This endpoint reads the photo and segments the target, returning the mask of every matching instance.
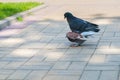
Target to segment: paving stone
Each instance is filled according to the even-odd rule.
[[[108,42],[113,41],[115,41],[113,42],[119,41],[120,37],[103,37],[102,36],[101,41],[110,41]],[[114,45],[115,45],[115,44],[114,43]],[[117,45],[116,44],[116,46],[117,46]]]
[[[20,57],[5,57],[0,60],[3,61],[6,62],[4,61],[9,62],[24,62],[28,60],[28,58]]]
[[[118,80],[118,71],[102,71],[101,75],[99,80]]]
[[[8,28],[7,29],[3,29],[5,30],[0,31],[0,38],[6,38],[17,35],[21,32],[21,30]]]
[[[86,65],[86,62],[72,62],[68,69],[73,70],[83,70]]]
[[[51,41],[56,42],[67,42],[67,38],[65,36],[66,34],[64,32],[64,37],[60,36],[53,37],[55,38]]]
[[[28,66],[52,66],[57,62],[46,62],[40,61],[42,62],[27,62],[23,65]]]
[[[38,54],[36,53],[40,50],[34,49],[15,49],[10,55],[10,57],[13,56],[23,57],[24,59],[24,57],[27,58],[34,56],[36,54]],[[8,56],[9,58],[9,55]]]
[[[82,44],[82,48],[87,49],[96,49],[97,45],[97,43],[92,42],[94,43],[89,42],[88,44],[87,42]]]
[[[115,32],[115,37],[120,37],[120,32]]]
[[[119,39],[115,39],[111,38],[112,39],[102,39],[99,41],[104,42],[102,41],[107,42],[119,42]]]
[[[46,54],[47,58],[43,61],[56,61],[60,59],[60,57],[61,57],[65,54],[62,52],[49,52]]]
[[[14,70],[12,70],[0,69],[0,74],[3,75],[9,75],[13,73],[14,72],[16,71]]]
[[[79,79],[82,80],[98,80],[99,79],[100,71],[84,71],[84,73],[83,73],[81,78]]]
[[[3,67],[3,69],[9,69],[14,70],[12,69],[17,69],[25,62],[10,62],[10,63]]]
[[[45,28],[47,28],[45,27],[49,25],[49,22],[45,21],[41,22],[41,21],[37,22],[31,26],[34,27],[38,29],[43,30]],[[39,27],[38,28],[38,26],[39,26]]]
[[[57,62],[53,67],[52,69],[67,69],[71,62]]]
[[[1,49],[0,50],[0,56],[1,58],[11,53],[13,51],[8,49],[6,49],[8,50],[4,49],[5,50]]]
[[[24,36],[24,39],[27,40],[24,42],[28,43],[26,41],[33,42],[36,41],[40,41],[41,36],[39,35],[34,35],[34,37],[32,36]]]
[[[49,43],[54,37],[55,36],[50,36],[43,34],[45,33],[39,33],[39,35],[40,35],[43,37],[40,38],[40,42],[47,43]],[[41,35],[45,35],[46,36],[43,36]]]
[[[90,60],[89,63],[95,63],[93,64],[98,63],[104,63],[106,59],[106,55],[93,55]]]
[[[47,44],[47,43],[35,42],[34,43],[30,42],[25,44],[24,44],[19,47],[22,48],[37,48],[35,49],[44,48]]]
[[[112,42],[110,48],[112,48],[119,49],[120,47],[120,43],[116,42]]]
[[[66,55],[64,56],[58,60],[62,61],[88,61],[91,55]]]
[[[39,71],[33,71],[24,79],[27,80],[42,80],[45,75],[46,75],[48,71],[40,70],[41,71],[37,70]]]
[[[119,54],[120,49],[108,49],[104,48],[106,49],[96,49],[95,54],[103,54],[110,55],[115,54]]]
[[[80,54],[80,53],[82,49],[80,48],[71,48],[67,50],[65,54],[70,55]]]
[[[109,41],[105,42],[100,42],[97,47],[97,48],[101,48],[105,49],[110,47],[111,43],[112,42],[107,42]]]
[[[55,75],[51,76],[47,76],[42,80],[79,80],[79,76],[63,76],[65,75],[59,76],[60,75],[56,76],[58,75],[54,76]]]
[[[113,37],[115,34],[115,32],[111,32],[107,33],[104,33],[102,37]]]
[[[107,61],[120,62],[120,55],[108,55],[106,59]]]
[[[28,62],[34,62],[32,63],[39,62],[43,61],[46,57],[43,56],[45,55],[41,56],[35,56],[31,58]]]
[[[120,62],[112,62],[104,61],[106,62],[94,63],[90,63],[92,62],[88,63],[88,65],[95,66],[119,66]]]
[[[0,74],[0,80],[5,80],[9,75]]]
[[[48,46],[47,44],[45,48],[50,49],[56,49],[57,47],[58,45],[59,47],[59,43],[58,43],[52,42],[54,43],[48,43]]]
[[[24,65],[26,66],[22,66],[18,69],[23,70],[50,70],[52,66],[39,65]]]
[[[23,79],[32,71],[26,70],[27,71],[23,70],[18,70],[12,74],[7,78],[9,79],[13,79],[11,80],[18,79]]]
[[[61,44],[59,44],[57,48],[60,49],[68,49],[69,48],[69,44],[64,42],[61,42]]]
[[[43,70],[41,69],[45,70],[48,70],[52,68],[52,66],[56,63],[54,62],[45,62],[41,61],[43,62],[39,61],[31,62],[27,61],[29,62],[24,63],[24,65],[20,66],[20,68],[18,69],[23,70],[21,69],[26,70]]]
[[[0,69],[1,69],[9,63],[9,61],[0,61]]]
[[[95,50],[93,49],[83,49],[85,48],[81,49],[80,54],[84,54],[82,55],[87,54],[93,55],[91,54],[93,54]]]
[[[82,71],[80,70],[50,70],[48,73],[48,75],[64,75],[62,76],[67,75],[72,75],[70,76],[77,75],[75,76],[80,75],[81,75]]]
[[[102,65],[104,66],[97,65],[93,65],[95,66],[88,66],[84,69],[87,70],[119,70],[119,66],[112,66],[106,65],[108,66],[104,65],[106,66]]]
[[[14,47],[15,48],[22,44],[24,41],[23,39],[19,38],[9,38],[5,40],[1,40],[3,41],[0,40],[0,42],[1,42],[0,47]]]

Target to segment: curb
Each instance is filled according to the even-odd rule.
[[[38,6],[29,10],[16,14],[12,16],[8,17],[3,20],[0,21],[0,30],[1,30],[8,26],[12,24],[12,22],[16,21],[17,16],[18,17],[22,17],[22,18],[28,15],[29,13],[34,12],[40,9],[42,9],[48,7],[48,6],[44,4],[39,6]]]

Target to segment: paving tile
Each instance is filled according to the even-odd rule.
[[[82,71],[83,70],[50,70],[48,73],[48,75],[64,75],[62,76],[67,75],[71,75],[72,76],[77,75],[75,76],[81,75]]]
[[[31,42],[24,44],[19,47],[22,48],[37,48],[35,49],[43,48],[48,44],[46,43],[36,42],[32,43],[34,42]]]
[[[95,63],[93,64],[98,63],[104,63],[106,59],[106,55],[93,55],[89,61],[89,63],[92,63],[90,64]]]
[[[12,74],[7,78],[9,79],[13,79],[11,80],[18,79],[23,79],[32,71],[26,70],[18,70]]]
[[[82,80],[98,80],[99,79],[100,71],[84,71],[84,73],[83,73],[81,78],[79,79]]]
[[[113,37],[115,34],[115,32],[109,32],[107,33],[108,32],[104,33],[102,37]]]
[[[11,69],[12,70],[17,69],[25,62],[10,62],[10,63],[3,67],[3,69]]]
[[[57,62],[53,67],[52,69],[67,69],[71,62]]]
[[[50,70],[52,66],[48,65],[50,66],[46,65],[24,65],[22,66],[18,69],[23,70]]]
[[[5,57],[1,59],[1,61],[12,62],[10,61],[14,62],[12,61],[17,62],[24,62],[28,60],[28,58],[20,57]]]
[[[26,62],[24,65],[19,68],[19,69],[24,70],[50,70],[52,67],[56,62]]]
[[[39,62],[43,61],[46,57],[43,56],[45,55],[41,56],[35,56],[30,59],[28,59],[30,60],[26,62],[31,62],[36,63],[34,62]]]
[[[105,61],[105,62],[93,63],[89,62],[88,65],[95,66],[119,66],[120,62],[111,62]]]
[[[10,55],[10,57],[13,56],[24,57],[22,58],[26,57],[24,58],[29,58],[35,55],[35,53],[36,55],[39,50],[35,49],[16,49],[9,55],[8,54],[8,58]]]
[[[72,62],[68,69],[73,70],[83,70],[87,63],[85,62]]]
[[[92,66],[94,65],[90,66],[92,65],[88,66],[84,69],[87,70],[119,70],[119,66],[115,65],[111,66],[107,65],[99,66],[101,65],[96,65]]]
[[[105,49],[110,47],[111,43],[112,42],[105,41],[107,42],[100,42],[97,46],[97,48],[101,48]]]
[[[113,41],[115,41],[113,42],[119,41],[120,37],[103,37],[102,36],[101,41],[110,41],[108,42]]]
[[[15,48],[22,44],[24,41],[23,39],[19,38],[9,38],[5,40],[1,40],[3,41],[0,40],[0,42],[1,42],[0,47],[11,47]]]
[[[82,44],[82,48],[87,49],[96,49],[97,45],[97,43],[92,42],[94,43],[89,42],[88,44],[87,42]]]
[[[66,52],[65,54],[70,55],[80,54],[80,53],[82,49],[80,48],[69,48]]]
[[[99,80],[118,80],[118,71],[102,71],[101,75]]]
[[[0,61],[0,69],[1,69],[7,65],[7,63],[8,65],[10,61]]]
[[[7,51],[4,47],[4,51],[1,47],[0,50],[0,56],[1,58],[11,53],[12,51],[12,49],[7,49]]]
[[[120,62],[120,55],[108,55],[106,58],[106,60],[112,62],[112,61],[115,62]]]
[[[59,59],[61,61],[88,61],[91,55],[66,55],[64,56]]]
[[[50,49],[56,49],[57,47],[58,45],[59,47],[59,43],[55,42],[57,43],[54,42],[52,43],[47,43],[49,44],[45,46],[45,48]]]
[[[40,35],[43,37],[40,38],[40,42],[47,43],[48,43],[55,37],[53,36],[49,36],[43,33],[39,33],[39,35]],[[43,36],[41,35],[45,35],[46,36]]]
[[[45,62],[41,61],[43,62],[27,62],[23,65],[26,66],[52,66],[57,62]]]
[[[9,75],[0,74],[0,80],[5,80]]]
[[[120,37],[120,32],[115,32],[115,37]]]
[[[112,48],[119,49],[120,47],[120,43],[116,42],[112,42],[110,48]]]
[[[59,76],[55,75],[57,76],[47,76],[42,80],[79,80],[79,76],[62,76],[64,75],[61,76],[57,75]]]
[[[40,38],[43,36],[38,35],[34,35],[34,37],[32,36],[25,36],[22,38],[26,41],[23,43],[27,43],[29,41],[30,42],[34,41],[32,42],[36,41],[40,41]]]
[[[82,55],[87,54],[91,55],[95,53],[93,52],[96,50],[92,49],[83,49],[85,48],[81,49],[80,54],[84,54]]]
[[[46,75],[48,71],[40,70],[36,71],[32,71],[25,79],[26,80],[42,80],[45,75]]]
[[[0,69],[0,74],[5,75],[9,75],[13,73],[14,72],[16,71],[14,70],[12,70]]]
[[[64,52],[49,52],[45,55],[47,56],[45,60],[43,61],[58,61],[64,54]]]
[[[111,55],[114,54],[112,55],[116,54],[120,54],[119,53],[120,50],[118,49],[108,49],[104,48],[106,49],[96,49],[95,54],[102,54]]]

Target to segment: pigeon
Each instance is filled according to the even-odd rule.
[[[81,34],[83,32],[93,31],[94,32],[99,32],[100,30],[98,27],[98,25],[87,21],[81,19],[74,16],[69,12],[67,12],[64,14],[64,18],[66,18],[72,32],[75,32]]]
[[[74,16],[69,12],[67,12],[64,14],[64,18],[66,18],[70,28],[72,32],[68,32],[66,35],[66,37],[67,37],[69,41],[78,43],[78,44],[74,46],[79,46],[84,42],[86,41],[88,36],[94,35],[95,33],[100,31],[100,29],[99,29],[97,24],[92,23],[81,19]]]
[[[87,40],[83,40],[81,35],[77,33],[73,32],[69,32],[66,34],[66,38],[67,37],[69,41],[79,43],[77,44],[71,45],[74,46],[79,46]]]

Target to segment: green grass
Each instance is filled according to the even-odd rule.
[[[0,3],[0,20],[1,20],[7,17],[14,15],[14,14],[28,10],[36,6],[43,4],[44,3],[32,2],[21,2],[17,3]]]
[[[23,18],[20,16],[16,18],[18,22],[19,21],[23,21]]]

